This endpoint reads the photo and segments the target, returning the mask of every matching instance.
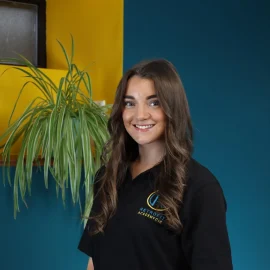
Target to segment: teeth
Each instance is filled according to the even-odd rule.
[[[137,128],[142,129],[147,129],[153,127],[153,125],[142,125],[144,126],[139,125],[135,125]]]

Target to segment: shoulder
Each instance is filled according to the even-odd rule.
[[[211,185],[215,185],[220,187],[220,183],[219,182],[213,173],[206,167],[194,159],[192,158],[189,162],[187,169],[187,188],[189,192],[195,193],[204,188]]]
[[[227,207],[223,191],[219,181],[213,173],[207,168],[194,159],[191,159],[188,165],[186,189],[184,193],[184,208],[188,208],[195,203],[200,205],[200,203],[204,204],[208,202],[214,204],[218,201],[224,204],[225,208]]]
[[[227,205],[222,188],[218,180],[212,172],[207,168],[194,159],[191,159],[188,166],[187,179],[183,200],[183,207],[181,207],[181,218],[184,220],[188,219],[189,220],[192,215],[199,216],[203,213],[207,216],[209,213],[209,211],[217,216],[221,213],[225,213],[227,209]]]

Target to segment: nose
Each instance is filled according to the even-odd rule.
[[[141,104],[137,106],[136,113],[136,119],[139,120],[145,120],[149,118],[150,116],[150,112],[149,114],[148,108],[145,104]]]

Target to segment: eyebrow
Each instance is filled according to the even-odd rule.
[[[130,99],[134,100],[135,98],[132,96],[126,95],[125,94],[124,99]],[[157,98],[157,95],[151,95],[146,98],[147,100],[155,98]]]

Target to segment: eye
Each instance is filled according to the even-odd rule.
[[[153,107],[157,107],[160,106],[160,102],[157,100],[154,100],[150,101],[149,105]]]
[[[124,106],[127,108],[133,107],[134,106],[134,102],[130,101],[124,101]]]

